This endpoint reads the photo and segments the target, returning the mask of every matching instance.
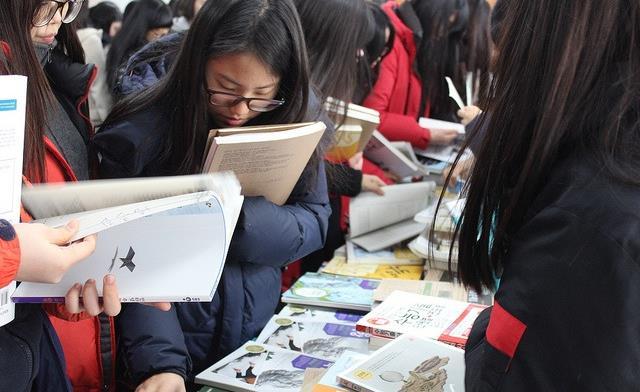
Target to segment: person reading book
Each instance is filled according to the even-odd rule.
[[[463,283],[477,290],[496,287],[496,277],[500,278],[494,306],[479,315],[470,333],[466,348],[466,391],[516,390],[571,390],[590,391],[638,389],[640,377],[634,364],[640,362],[640,319],[636,308],[640,292],[640,214],[640,127],[638,87],[640,83],[640,2],[630,0],[565,2],[553,0],[501,0],[495,5],[507,4],[501,28],[493,91],[487,110],[491,115],[471,175],[459,233],[458,273]]]
[[[99,168],[103,177],[128,177],[199,173],[209,129],[249,125],[289,124],[322,119],[321,103],[311,93],[307,55],[301,25],[291,0],[218,0],[205,3],[186,34],[170,36],[144,49],[130,61],[132,67],[121,82],[130,95],[117,104],[93,141],[102,157]],[[322,157],[332,133],[332,124],[328,122],[328,129],[288,201],[281,207],[261,197],[246,197],[230,248],[222,278],[212,302],[175,304],[173,311],[165,313],[135,305],[125,306],[117,321],[121,331],[122,360],[126,365],[130,382],[148,387],[185,383],[182,379],[176,380],[174,376],[190,377],[258,334],[273,314],[279,300],[281,267],[321,247],[324,242],[330,212]]]

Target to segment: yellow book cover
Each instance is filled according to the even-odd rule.
[[[387,279],[420,280],[423,271],[423,267],[419,265],[396,265],[374,264],[348,264],[345,258],[337,256],[333,258],[322,270],[323,273],[373,279]]]

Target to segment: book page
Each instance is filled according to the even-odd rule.
[[[460,123],[446,121],[429,118],[421,117],[419,120],[419,125],[424,128],[430,129],[451,130],[455,130],[462,135],[466,133],[465,126]]]
[[[19,223],[22,173],[27,85],[27,78],[23,76],[0,76],[0,190],[0,218],[13,223]],[[7,324],[13,320],[15,315],[15,306],[9,299],[16,287],[16,283],[12,282],[7,286],[0,288],[0,327]]]
[[[412,218],[404,221],[367,233],[351,239],[350,241],[369,252],[376,252],[417,236],[427,228],[426,224],[414,221]]]
[[[100,232],[97,238],[96,250],[91,256],[72,267],[58,284],[22,283],[13,295],[14,302],[62,302],[68,289],[76,282],[83,282],[90,278],[100,281],[107,274],[113,274],[117,280],[121,302],[176,302],[211,301],[221,275],[230,239],[226,235],[223,209],[218,199],[211,194],[208,199],[196,198],[193,203],[123,223]],[[98,284],[98,292],[101,296],[102,287]]]
[[[374,131],[372,136],[364,151],[364,156],[371,161],[384,169],[388,170],[399,177],[404,178],[419,175],[427,174],[418,166],[397,149],[378,131]]]
[[[127,179],[86,181],[70,183],[36,185],[23,189],[22,200],[25,207],[35,219],[40,219],[123,205],[201,191],[212,191],[216,193],[224,204],[227,197],[232,198],[240,194],[240,185],[231,173],[218,173],[214,174]]]
[[[322,136],[325,128],[324,123],[315,123],[313,127],[273,133],[249,134],[240,134],[223,137],[217,137],[214,142],[217,147],[210,167],[204,169],[212,172],[231,171],[236,175],[242,187],[242,191],[245,196],[263,196],[270,201],[282,206],[287,200]]]
[[[419,183],[400,184],[383,187],[385,194],[381,196],[376,194],[365,192],[350,200],[350,233],[353,238],[372,231],[410,218],[427,207],[435,189],[435,182],[421,182]]]

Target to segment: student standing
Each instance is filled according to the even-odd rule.
[[[310,93],[308,61],[300,22],[291,0],[218,0],[205,3],[183,40],[177,35],[179,49],[157,61],[171,64],[166,75],[154,84],[128,96],[116,105],[94,141],[101,155],[100,172],[105,177],[155,176],[199,173],[208,132],[212,128],[299,122],[317,120],[321,115],[321,105]],[[149,308],[134,312],[136,305],[126,307],[118,321],[121,333],[122,358],[127,376],[135,386],[143,381],[143,386],[184,383],[183,377],[191,377],[258,334],[273,314],[279,301],[281,267],[323,246],[330,211],[322,155],[332,132],[327,132],[286,204],[280,207],[261,197],[246,197],[231,244],[222,278],[212,303],[176,304],[174,313],[161,313]],[[160,69],[152,65],[143,69]]]
[[[487,109],[491,114],[472,173],[460,233],[459,276],[463,282],[477,290],[495,287],[495,276],[501,277],[493,308],[482,313],[475,322],[466,347],[466,387],[468,391],[516,390],[521,391],[559,390],[568,391],[637,390],[640,382],[637,366],[640,361],[640,317],[637,310],[640,293],[640,103],[638,91],[640,84],[640,3],[631,0],[566,2],[551,0],[501,0],[506,4],[498,48],[494,95]]]

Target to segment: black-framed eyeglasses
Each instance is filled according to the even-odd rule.
[[[85,0],[45,0],[40,3],[33,16],[32,23],[34,27],[43,27],[50,23],[50,22],[60,9],[61,13],[62,22],[67,24],[73,22],[79,13]]]
[[[268,112],[276,109],[284,104],[284,100],[256,98],[249,98],[233,94],[218,91],[210,89],[206,89],[209,99],[209,103],[214,106],[227,107],[232,107],[242,102],[245,102],[250,110],[257,112]]]

